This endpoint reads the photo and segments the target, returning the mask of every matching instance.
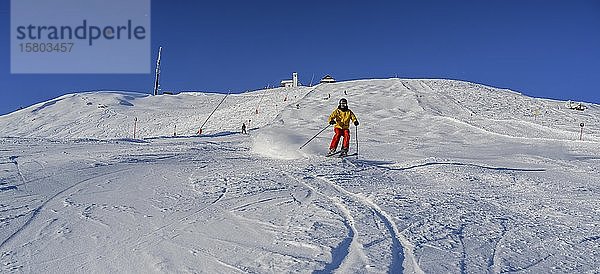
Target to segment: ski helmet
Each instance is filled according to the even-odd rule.
[[[341,98],[343,99],[340,99],[338,108],[343,109],[341,110],[346,110],[348,107],[347,100],[345,98]]]

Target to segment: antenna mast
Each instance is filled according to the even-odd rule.
[[[159,47],[158,57],[157,59],[155,75],[155,81],[154,86],[153,95],[158,95],[158,93],[160,86],[159,82],[160,72],[160,63],[162,47]]]

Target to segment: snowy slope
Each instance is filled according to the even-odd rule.
[[[201,136],[194,134],[224,95],[196,93],[152,97],[137,93],[93,92],[68,95],[0,117],[0,251],[0,270],[11,272],[199,272],[214,273],[279,272],[354,273],[483,273],[517,272],[550,273],[599,273],[597,259],[600,255],[600,156],[600,105],[591,105],[583,112],[566,109],[565,102],[527,97],[512,91],[452,80],[385,79],[352,81],[309,87],[265,90],[230,96],[206,125]],[[343,96],[362,124],[352,130],[351,152],[355,151],[358,134],[360,156],[341,159],[322,157],[333,133],[330,128],[300,151],[299,146],[327,125],[325,120]],[[252,119],[250,135],[237,134],[242,122]],[[135,116],[142,139],[131,140]],[[579,141],[579,124],[585,123],[583,141]],[[172,138],[175,124],[179,137]]]
[[[137,137],[146,138],[150,137],[173,136],[175,129],[178,135],[194,135],[223,98],[225,94],[197,93],[188,92],[175,95],[151,96],[147,94],[128,92],[87,92],[83,93],[70,94],[0,117],[0,136],[6,136],[79,139],[84,138],[104,139],[133,138],[134,119],[137,118]],[[310,88],[301,87],[293,89],[280,88],[230,95],[216,111],[204,127],[203,133],[212,134],[230,131],[238,131],[243,123],[251,120],[249,127],[260,127],[269,123],[276,114],[297,98],[304,95]]]

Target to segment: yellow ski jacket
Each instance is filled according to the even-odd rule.
[[[345,110],[345,111],[338,108],[336,108],[332,113],[329,118],[328,122],[335,121],[336,121],[335,128],[345,129],[349,129],[350,125],[350,120],[351,120],[356,123],[357,119],[354,113],[349,109]]]

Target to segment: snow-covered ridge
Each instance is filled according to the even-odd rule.
[[[0,117],[0,136],[59,138],[77,139],[84,138],[104,139],[133,138],[134,126],[136,127],[136,138],[147,138],[178,135],[183,136],[194,135],[225,95],[213,93],[194,93],[190,92],[173,95],[152,96],[140,93],[110,91],[88,92],[65,95]],[[304,95],[309,88],[302,87],[294,89],[280,88],[240,94],[231,94],[216,111],[204,127],[203,134],[217,134],[227,132],[238,132],[243,122],[250,128],[260,127],[269,123],[276,114],[300,96]]]
[[[513,91],[453,80],[394,79],[348,81],[311,87],[280,88],[230,95],[204,126],[204,134],[215,134],[239,131],[242,123],[250,121],[249,128],[265,127],[278,117],[297,115],[314,117],[304,122],[297,118],[301,130],[306,127],[319,128],[323,123],[324,117],[336,106],[338,98],[345,97],[350,100],[351,107],[361,118],[365,126],[384,126],[391,130],[401,128],[404,120],[425,119],[419,127],[427,128],[429,123],[442,123],[514,137],[568,140],[579,139],[580,123],[585,123],[584,139],[590,141],[600,141],[600,106],[591,104],[586,111],[577,111],[566,108],[566,102],[528,97]],[[220,101],[226,95],[210,93],[183,93],[175,95],[150,96],[142,93],[106,91],[69,94],[0,117],[0,136],[58,138],[78,139],[83,138],[108,139],[133,137],[134,121],[137,117],[137,138],[142,138],[179,135],[188,136],[196,134],[199,128]]]

